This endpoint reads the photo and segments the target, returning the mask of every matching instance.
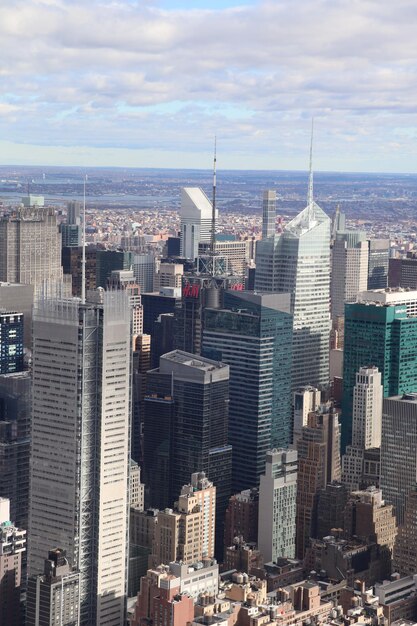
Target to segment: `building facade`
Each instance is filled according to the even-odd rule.
[[[368,281],[368,263],[369,257],[368,242],[366,239],[366,233],[361,231],[337,232],[332,251],[331,294],[331,315],[333,320],[344,315],[344,306],[346,302],[356,302],[358,293],[367,289]]]
[[[195,187],[187,187],[181,189],[180,227],[181,247],[180,251],[183,258],[194,260],[197,258],[199,253],[198,248],[200,242],[210,243],[212,224],[212,204],[202,189]],[[215,220],[218,216],[218,211],[216,210]]]

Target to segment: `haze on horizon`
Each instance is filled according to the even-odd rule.
[[[0,33],[3,45],[0,66],[0,164],[210,169],[214,134],[218,139],[221,169],[303,170],[307,168],[311,116],[315,118],[315,168],[322,171],[409,172],[417,171],[417,41],[415,37],[417,6],[413,0],[307,0],[192,0],[88,0],[3,0],[0,7]]]

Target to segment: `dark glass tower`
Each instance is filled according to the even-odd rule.
[[[229,440],[233,449],[233,490],[238,491],[256,486],[265,468],[265,456],[267,451],[274,447],[288,446],[291,440],[291,371],[292,319],[289,294],[264,294],[224,291],[224,309],[206,309],[203,342],[203,354],[230,364]]]
[[[23,313],[7,312],[0,312],[0,374],[6,374],[23,371],[23,352],[24,338]]]
[[[144,442],[144,456],[145,484],[149,484],[148,505],[172,506],[183,485],[188,484],[191,473],[203,471],[216,487],[216,552],[222,555],[222,544],[224,515],[231,492],[231,473],[232,449],[228,442],[229,366],[222,363],[176,350],[161,357],[159,368],[148,373],[147,392],[145,401]]]

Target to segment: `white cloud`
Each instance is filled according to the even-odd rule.
[[[160,10],[155,2],[109,2],[70,0],[3,0],[0,9],[0,36],[2,43],[0,79],[4,96],[0,101],[0,133],[9,142],[59,146],[77,146],[156,150],[176,153],[179,142],[192,153],[202,152],[217,131],[229,155],[228,166],[233,166],[233,159],[244,155],[250,168],[270,156],[272,167],[285,167],[287,160],[301,167],[305,160],[308,119],[314,114],[318,120],[318,140],[323,168],[340,162],[342,167],[371,169],[378,161],[374,153],[379,150],[381,167],[390,169],[389,156],[392,160],[392,169],[400,169],[417,156],[412,133],[402,131],[413,127],[417,98],[417,40],[414,36],[417,8],[410,0],[332,0],[278,0],[222,10]],[[384,149],[390,143],[396,148]]]

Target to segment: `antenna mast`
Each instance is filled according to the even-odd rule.
[[[216,135],[214,141],[214,149],[213,172],[213,179],[212,202],[212,215],[211,232],[210,253],[213,258],[215,254],[215,232],[216,208],[216,159],[216,144],[217,146]],[[214,259],[212,272],[214,276]]]
[[[84,175],[83,184],[83,216],[82,239],[82,273],[81,296],[81,301],[84,305],[86,301],[86,253],[85,249],[86,241],[86,181],[87,175]]]
[[[309,177],[308,196],[307,200],[308,204],[308,212],[309,222],[313,217],[313,201],[314,203],[313,196],[313,144],[314,122],[314,118],[312,118],[311,125],[311,135],[310,148],[309,171]]]

